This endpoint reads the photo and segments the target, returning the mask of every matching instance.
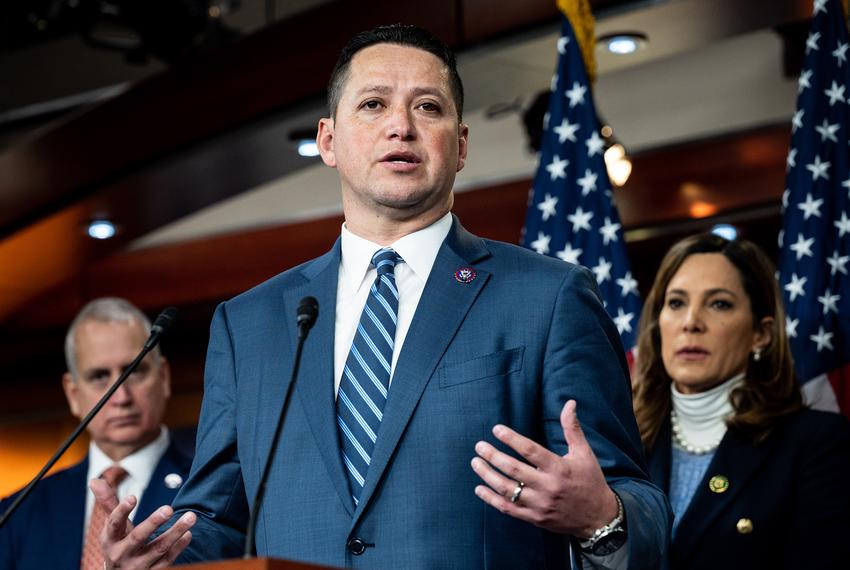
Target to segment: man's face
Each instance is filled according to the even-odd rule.
[[[88,426],[88,431],[98,447],[113,459],[117,460],[139,449],[158,437],[165,404],[170,394],[170,376],[167,362],[161,357],[157,365],[149,353],[137,369],[113,395],[104,407]],[[101,322],[92,320],[81,323],[75,331],[75,346],[78,378],[74,379],[69,372],[63,376],[63,386],[72,414],[78,418],[85,416],[141,350],[148,336],[141,323]]]
[[[392,44],[377,44],[361,50],[353,57],[334,119],[320,120],[317,140],[324,163],[339,170],[346,221],[349,227],[367,224],[377,216],[383,219],[402,220],[433,218],[448,211],[452,204],[452,189],[456,173],[463,167],[467,148],[467,126],[458,123],[458,115],[450,90],[447,69],[436,56],[420,49]]]

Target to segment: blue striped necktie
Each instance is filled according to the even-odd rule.
[[[362,490],[379,430],[388,391],[398,311],[398,295],[394,274],[395,265],[403,259],[391,248],[383,248],[375,253],[371,260],[377,272],[359,322],[343,372],[337,396],[337,421],[339,430],[342,458],[347,470],[353,501],[357,504]]]

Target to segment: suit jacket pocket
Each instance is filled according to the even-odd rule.
[[[440,389],[475,381],[502,376],[521,370],[523,361],[524,347],[518,347],[512,349],[500,351],[459,363],[446,363],[438,369]]]

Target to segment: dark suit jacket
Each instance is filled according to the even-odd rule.
[[[684,570],[717,569],[764,569],[847,568],[850,563],[850,429],[845,418],[837,414],[803,410],[773,432],[764,443],[756,447],[739,434],[729,431],[721,442],[703,480],[679,523],[671,550],[671,568]],[[658,442],[649,457],[651,479],[668,493],[671,461],[671,435],[669,421],[658,436]],[[730,484],[727,491],[718,494],[709,489],[708,482],[715,474],[727,477]],[[736,527],[741,519],[750,519],[753,531],[744,535]]]
[[[82,550],[85,503],[87,485],[88,457],[80,463],[46,478],[38,484],[0,531],[0,570],[79,569]],[[178,489],[170,489],[164,485],[164,477],[171,473],[177,473],[184,477],[188,474],[192,458],[172,443],[166,451],[153,473],[149,484],[140,500],[135,520],[142,521],[160,506],[171,503]],[[0,512],[4,512],[14,499],[14,495],[0,502]]]
[[[611,484],[621,495],[628,516],[632,562],[655,569],[666,546],[668,507],[663,494],[649,482],[633,415],[627,370],[617,331],[604,310],[589,271],[512,245],[480,239],[466,232],[456,220],[438,254],[400,354],[359,506],[353,504],[338,445],[333,372],[335,313],[340,243],[325,255],[275,277],[218,308],[212,323],[197,451],[192,473],[175,501],[175,508],[195,511],[199,517],[183,561],[239,556],[242,551],[250,498],[254,497],[288,383],[296,344],[295,317],[299,300],[309,294],[319,299],[319,316],[304,349],[301,368],[260,513],[256,542],[258,554],[338,566],[374,569],[449,568],[569,568],[568,540],[505,515],[481,502],[473,492],[480,481],[469,466],[477,440],[495,441],[490,430],[497,422],[509,425],[561,454],[567,451],[558,417],[566,400],[575,397],[584,430]],[[453,276],[461,267],[473,267],[477,275],[470,283],[461,283]],[[345,546],[355,536],[371,546],[357,556]]]

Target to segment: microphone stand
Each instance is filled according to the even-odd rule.
[[[134,372],[143,359],[157,344],[161,336],[171,324],[177,311],[174,307],[169,307],[160,314],[152,327],[150,336],[139,355],[133,360],[95,406],[90,411],[57,451],[40,471],[19,494],[0,519],[0,529],[7,521],[44,476],[54,465],[74,442],[95,416],[124,382],[129,375]]]
[[[293,386],[296,380],[300,366],[302,350],[309,331],[316,319],[318,312],[318,303],[314,297],[305,297],[300,301],[297,311],[298,339],[290,381],[288,385],[273,437],[271,447],[261,476],[253,503],[246,533],[245,548],[243,559],[250,559],[256,555],[255,536],[259,510],[265,492],[266,484],[274,455],[278,446],[280,437],[293,391]]]

